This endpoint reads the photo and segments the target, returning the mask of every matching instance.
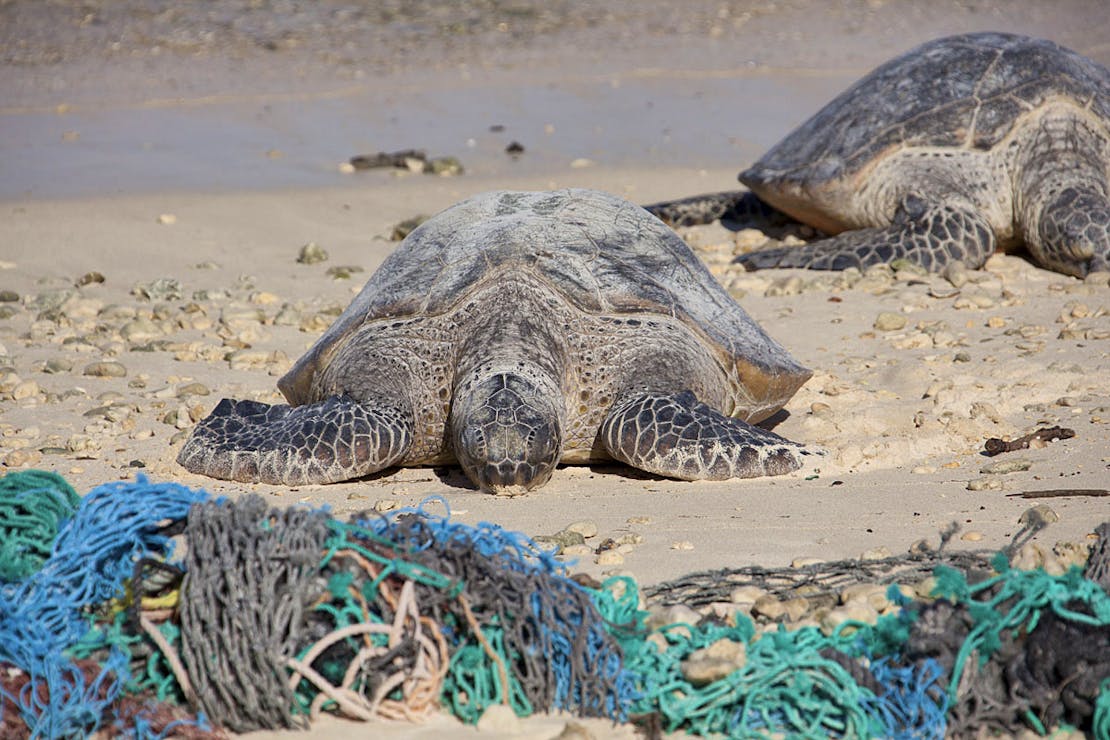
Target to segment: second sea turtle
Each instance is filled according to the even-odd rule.
[[[1038,265],[1076,277],[1110,269],[1110,70],[1051,41],[1001,33],[975,33],[935,39],[885,63],[847,89],[739,176],[761,202],[834,236],[804,245],[755,251],[736,258],[746,268],[793,267],[836,270],[904,259],[936,272],[957,259],[970,267],[980,267],[995,250],[1024,246]],[[727,211],[749,213],[761,205],[741,193],[722,193],[647,207],[666,221],[681,224],[717,217]]]

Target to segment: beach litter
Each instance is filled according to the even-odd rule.
[[[940,548],[919,547],[904,557],[698,574],[643,590],[626,575],[591,584],[524,535],[488,523],[462,524],[422,506],[361,513],[341,522],[323,508],[272,508],[258,495],[227,499],[171,482],[155,483],[143,477],[100,485],[81,497],[57,474],[30,469],[0,477],[0,737],[81,737],[101,731],[124,737],[203,737],[263,728],[305,727],[323,710],[359,720],[421,720],[443,711],[473,725],[491,708],[524,716],[558,709],[665,730],[736,737],[963,737],[982,732],[1076,728],[1101,739],[1110,736],[1110,522],[1100,526],[1086,563],[1059,574],[1014,568],[1008,559],[1050,520],[1029,516],[1009,549],[996,553],[945,550],[956,529],[945,531]],[[697,609],[743,587],[761,608],[715,616]],[[684,620],[657,618],[665,605],[684,605]],[[828,619],[837,602],[856,609]]]

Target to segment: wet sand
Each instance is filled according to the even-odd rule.
[[[316,6],[306,18],[282,3],[265,4],[269,14],[222,26],[204,18],[162,18],[162,3],[134,3],[128,16],[109,3],[40,6],[19,1],[0,8],[0,28],[27,41],[22,47],[4,38],[0,151],[0,289],[17,294],[0,312],[0,465],[57,470],[80,491],[137,473],[224,493],[261,492],[275,503],[329,504],[337,514],[416,503],[439,494],[463,522],[491,521],[534,535],[550,534],[578,519],[597,523],[599,538],[641,535],[615,565],[583,557],[576,568],[595,574],[627,570],[646,585],[707,568],[787,564],[797,557],[843,558],[884,547],[896,554],[957,520],[962,526],[961,547],[1001,547],[1033,501],[1013,496],[1028,490],[1110,488],[1110,287],[1103,275],[1082,281],[1041,270],[1018,256],[999,256],[963,281],[880,269],[863,276],[779,270],[745,275],[729,265],[732,253],[758,245],[764,235],[703,226],[683,234],[757,321],[815,373],[775,425],[776,433],[830,450],[817,474],[745,481],[684,483],[644,476],[621,466],[562,467],[545,488],[514,500],[479,494],[456,468],[394,470],[357,483],[289,488],[222,483],[187,474],[173,462],[184,433],[223,396],[278,402],[275,380],[309,346],[395,245],[387,239],[395,223],[487,189],[595,186],[641,203],[731,187],[737,171],[851,80],[894,53],[942,33],[988,28],[1046,35],[1108,64],[1100,3],[987,3],[970,10],[953,3],[835,3],[820,18],[811,4],[694,3],[679,19],[665,3],[567,4],[529,14],[488,9],[468,26],[398,16],[391,25],[342,15],[338,4]],[[460,158],[466,174],[448,177],[374,171],[343,174],[338,166],[352,155],[410,147]],[[1083,541],[1108,512],[1106,497],[1047,498],[1061,519],[1036,540],[1046,553],[1057,540]],[[1075,429],[1075,438],[991,459],[979,454],[986,437],[1013,437],[1052,423]],[[299,265],[297,253],[309,241],[326,248],[328,261]],[[989,463],[1018,459],[1029,466],[1013,473],[982,473]],[[445,18],[447,4],[428,3],[421,18]],[[516,160],[503,151],[515,139],[526,148]]]

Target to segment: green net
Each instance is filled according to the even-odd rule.
[[[607,620],[619,625],[627,665],[639,679],[640,698],[632,706],[632,714],[660,714],[666,731],[682,730],[699,735],[721,734],[734,738],[766,737],[769,732],[801,737],[872,737],[884,735],[884,726],[869,708],[877,702],[874,692],[858,683],[843,662],[829,656],[832,650],[853,657],[887,642],[892,634],[906,629],[896,617],[882,618],[878,627],[849,621],[830,636],[813,627],[757,633],[751,620],[738,614],[735,625],[708,623],[697,625],[673,624],[649,631],[646,612],[638,609],[638,590],[629,578],[608,580],[597,594],[598,609]],[[734,659],[710,680],[694,678],[683,666],[686,662],[723,644]]]
[[[0,479],[0,581],[9,583],[22,580],[37,572],[50,554],[61,524],[75,514],[81,498],[59,474],[40,470],[27,470],[8,474]]]

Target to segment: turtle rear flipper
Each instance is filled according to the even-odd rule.
[[[251,401],[224,399],[196,427],[179,454],[178,462],[189,471],[224,480],[291,485],[337,482],[367,475],[400,462],[412,444],[413,426],[412,418],[395,408],[365,406],[348,397],[331,397],[323,401],[299,406],[271,405]]]
[[[684,391],[676,394],[647,393],[628,396],[614,405],[601,425],[600,434],[606,449],[613,458],[652,473],[685,480],[717,480],[785,474],[801,468],[802,458],[810,453],[801,446],[775,434],[738,419],[728,417],[698,400],[692,392]]]
[[[750,191],[734,190],[705,194],[646,205],[645,209],[672,227],[682,227],[713,223],[718,220],[729,222],[740,227],[767,228],[791,221],[788,217],[763,202]]]
[[[996,248],[996,238],[988,220],[973,208],[946,203],[930,202],[914,195],[907,195],[899,206],[890,225],[885,227],[860,229],[803,245],[760,250],[738,256],[734,261],[751,270],[779,267],[791,267],[820,270],[841,270],[851,267],[863,269],[903,258],[935,273],[957,259],[972,268],[979,268]]]

